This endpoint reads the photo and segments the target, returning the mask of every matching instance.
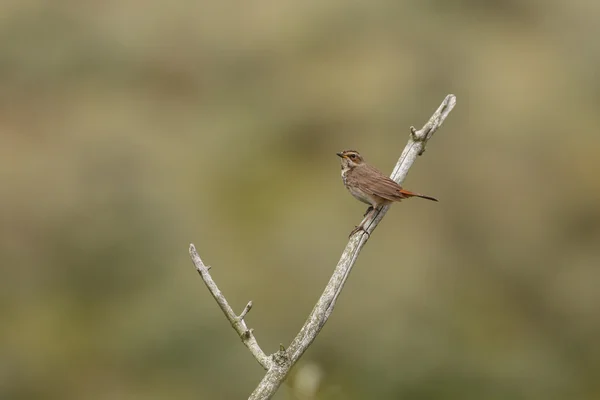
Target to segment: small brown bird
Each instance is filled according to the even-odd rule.
[[[341,158],[341,174],[344,185],[354,197],[362,202],[370,205],[365,216],[374,209],[378,209],[382,206],[393,202],[412,197],[419,197],[434,201],[438,201],[436,198],[409,191],[404,189],[397,183],[372,166],[366,163],[363,158],[357,151],[351,150],[346,150],[336,154]],[[359,225],[350,235],[363,228]]]

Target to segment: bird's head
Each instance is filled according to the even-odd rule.
[[[352,150],[346,150],[335,154],[337,154],[341,159],[342,169],[351,169],[364,163],[362,156],[356,151]]]

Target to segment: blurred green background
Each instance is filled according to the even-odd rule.
[[[192,241],[237,313],[252,298],[255,306],[247,318],[265,352],[271,353],[292,340],[324,287],[355,224],[359,222],[366,207],[350,197],[340,181],[338,151],[352,147],[389,174],[407,140],[410,124],[421,128],[448,92],[458,95],[457,106],[404,181],[407,188],[438,197],[441,203],[413,200],[394,205],[363,251],[329,322],[275,398],[282,399],[600,399],[600,76],[600,3],[591,0],[333,1],[74,1],[4,0],[0,5],[0,399],[246,399],[264,373],[241,343],[195,272],[187,251]]]

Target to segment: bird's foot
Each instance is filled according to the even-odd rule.
[[[351,237],[358,232],[362,231],[363,232],[369,236],[370,236],[363,226],[362,224],[360,225],[355,227],[351,232],[348,237],[350,238]]]
[[[373,211],[373,207],[371,206],[370,205],[364,214],[363,217],[366,217],[369,213]]]

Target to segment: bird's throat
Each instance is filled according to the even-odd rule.
[[[348,184],[347,183],[347,176],[351,169],[349,166],[342,166],[341,175],[344,185]]]

